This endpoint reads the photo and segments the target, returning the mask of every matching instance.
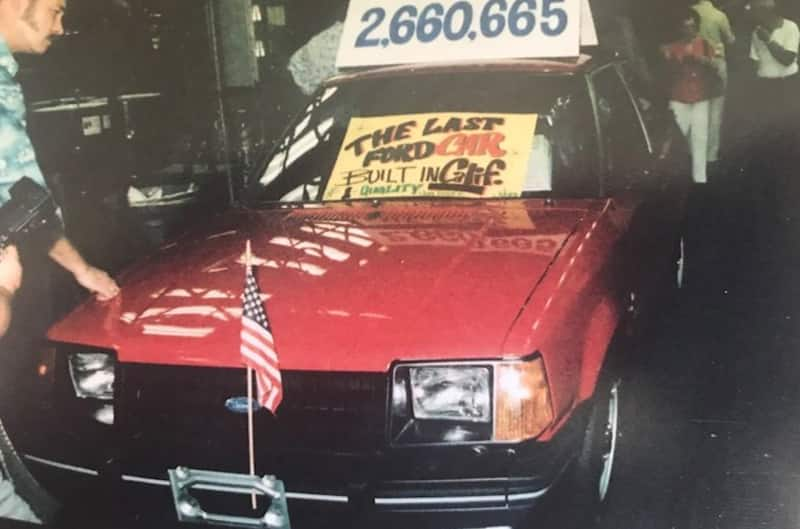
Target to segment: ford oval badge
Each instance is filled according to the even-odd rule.
[[[248,402],[252,407],[253,411],[255,412],[261,409],[261,405],[255,399],[249,399],[245,396],[229,397],[225,402],[225,408],[234,413],[244,414],[248,413]]]

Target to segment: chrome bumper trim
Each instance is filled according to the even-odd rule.
[[[530,500],[537,499],[545,495],[549,491],[550,487],[546,487],[546,488],[531,492],[524,493],[508,494],[508,501],[510,502],[525,501]]]
[[[286,497],[290,499],[331,502],[340,503],[348,503],[349,500],[347,496],[331,495],[317,494],[297,492],[286,492]]]
[[[463,496],[415,497],[375,497],[375,505],[399,506],[422,505],[437,505],[458,504],[460,505],[498,503],[528,501],[537,499],[545,495],[549,491],[550,487],[526,493],[519,493],[504,495]]]
[[[99,476],[99,472],[95,470],[83,467],[72,465],[38,457],[27,454],[23,454],[23,457],[28,460],[33,462],[52,467],[92,476]]]
[[[125,481],[145,484],[152,485],[165,486],[169,486],[170,484],[169,480],[142,477],[138,476],[124,474],[120,476],[123,481]]]
[[[486,495],[484,496],[454,496],[448,497],[444,496],[436,497],[376,497],[374,501],[376,505],[421,505],[444,504],[478,504],[506,502],[506,495]]]
[[[24,458],[33,462],[63,470],[99,477],[99,472],[95,470],[83,467],[67,464],[27,454],[23,454]],[[286,498],[304,501],[314,501],[340,503],[348,503],[348,497],[346,496],[300,492],[286,492]],[[170,480],[163,479],[151,478],[127,474],[123,474],[121,478],[123,481],[157,486],[170,487]],[[221,492],[232,492],[224,487],[219,487],[204,485],[200,485],[196,488]]]
[[[443,504],[457,504],[461,505],[527,501],[537,499],[545,495],[551,487],[546,488],[532,492],[503,495],[423,497],[376,497],[374,501],[375,505],[396,506],[430,505]],[[92,476],[99,476],[99,471],[25,454],[24,458],[33,462],[59,469]],[[348,503],[348,496],[287,491],[285,495],[289,499],[304,501],[313,501],[339,503]],[[124,481],[150,485],[167,487],[171,484],[168,480],[124,474],[120,477]],[[221,492],[232,492],[222,487],[218,487],[200,484],[197,488]]]

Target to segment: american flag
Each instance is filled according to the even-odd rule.
[[[256,375],[258,402],[274,413],[281,402],[283,395],[283,390],[278,358],[268,320],[261,299],[261,294],[250,266],[246,266],[246,276],[244,290],[242,296],[243,306],[241,336],[241,353],[244,363],[253,369]]]

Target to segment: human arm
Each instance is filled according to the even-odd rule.
[[[119,288],[115,281],[105,272],[87,263],[78,251],[66,237],[62,236],[54,243],[49,252],[50,257],[63,268],[73,274],[77,282],[85,288],[96,295],[98,300],[105,301],[114,298],[119,292]]]
[[[8,199],[9,189],[24,176],[28,176],[41,185],[46,187],[46,183],[36,160],[35,153],[24,126],[24,109],[21,92],[14,90],[8,90],[4,98],[0,98],[0,150],[2,157],[3,171],[0,171],[0,203]],[[105,272],[88,264],[70,242],[62,234],[51,247],[49,254],[52,259],[71,273],[80,284],[95,294],[99,300],[109,300],[118,294],[118,286]],[[0,81],[2,81],[2,69],[0,69]]]
[[[771,32],[762,27],[757,27],[755,31],[756,37],[763,42],[770,54],[780,63],[785,66],[791,65],[797,59],[797,49],[800,42],[800,35],[797,35],[795,31],[787,33],[786,37],[779,40],[773,39],[774,32]],[[793,27],[796,31],[796,26]]]
[[[0,336],[3,336],[7,330],[11,319],[11,301],[15,293],[21,284],[22,274],[22,269],[16,247],[10,246],[0,253]]]
[[[711,42],[703,38],[699,38],[699,45],[693,46],[692,51],[691,59],[698,63],[707,66],[713,66],[715,63],[715,59],[720,56],[720,54]]]
[[[720,34],[725,45],[729,46],[733,45],[737,41],[731,27],[730,22],[727,16],[723,12],[720,21]]]
[[[694,55],[689,57],[696,62],[705,66],[713,67],[715,63],[714,62],[713,57],[708,56],[704,55]]]
[[[698,36],[691,44],[686,45],[681,61],[685,64],[694,65],[698,65],[709,68],[715,68],[717,54],[713,46],[706,40]]]

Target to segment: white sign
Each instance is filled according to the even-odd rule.
[[[583,0],[581,8],[580,44],[582,46],[597,46],[599,43],[589,0]]]
[[[362,66],[427,62],[476,61],[485,59],[567,57],[578,56],[581,27],[582,0],[350,0],[337,60],[337,68]]]

